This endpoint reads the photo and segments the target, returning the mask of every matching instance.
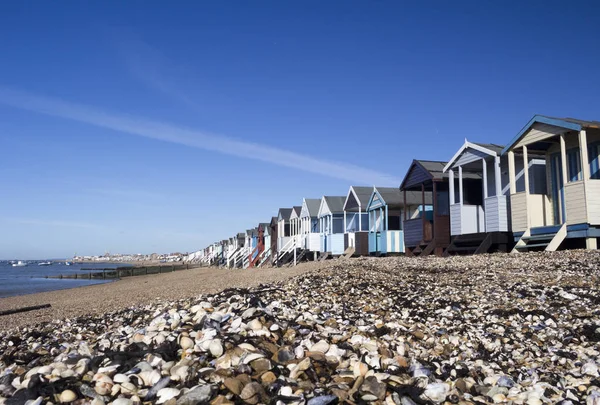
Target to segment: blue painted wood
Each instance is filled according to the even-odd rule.
[[[378,248],[381,254],[387,254],[387,238],[388,236],[386,232],[379,232],[378,235]]]
[[[563,225],[554,225],[550,226],[534,227],[530,229],[530,235],[532,236],[537,235],[554,233],[558,232],[560,228]]]
[[[432,178],[431,174],[426,170],[425,170],[417,163],[413,162],[402,184],[403,189],[405,189],[415,185],[423,183],[428,180],[431,180]]]
[[[377,233],[373,232],[369,232],[369,253],[373,253],[373,254],[377,252]]]
[[[576,231],[588,230],[590,227],[590,225],[586,223],[582,223],[584,224],[579,224],[567,225],[567,232]]]
[[[404,242],[406,246],[412,247],[416,246],[423,238],[423,230],[422,219],[416,220],[409,220],[404,222]]]
[[[538,115],[535,115],[523,128],[509,143],[501,152],[502,155],[506,154],[521,138],[535,123],[542,123],[555,126],[569,129],[579,131],[582,129],[582,126],[578,124],[558,119],[551,118]]]
[[[328,243],[329,251],[334,255],[340,255],[344,253],[344,234],[342,233],[337,233],[339,234],[334,234],[328,235]]]

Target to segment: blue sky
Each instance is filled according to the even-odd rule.
[[[0,258],[62,257],[76,253],[192,251],[267,220],[282,206],[300,205],[302,198],[346,194],[349,185],[398,185],[412,158],[448,160],[465,139],[503,144],[512,138],[534,113],[599,120],[599,63],[600,27],[594,19],[599,10],[594,2],[435,2],[277,1],[184,2],[132,1],[130,2],[4,2],[0,4],[1,61],[0,66],[0,230]]]

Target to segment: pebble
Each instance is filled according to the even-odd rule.
[[[600,360],[600,318],[598,285],[600,281],[600,252],[591,251],[564,251],[513,255],[499,254],[443,258],[367,258],[328,261],[319,269],[281,283],[246,289],[234,289],[178,301],[161,301],[100,316],[57,321],[0,334],[0,405],[65,403],[101,405],[137,405],[153,403],[175,405],[258,403],[325,405],[332,403],[441,404],[509,403],[534,405],[547,403],[600,405],[598,384]]]

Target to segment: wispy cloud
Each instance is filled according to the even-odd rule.
[[[74,228],[91,229],[100,229],[105,227],[103,225],[91,223],[75,221],[63,220],[54,220],[31,218],[1,218],[5,222],[12,223],[22,225],[32,225],[36,226],[57,227]]]
[[[119,46],[120,52],[127,67],[132,76],[147,86],[168,96],[190,107],[194,110],[200,110],[200,106],[180,89],[178,85],[171,80],[167,79],[162,72],[167,71],[172,72],[171,77],[179,77],[187,75],[181,68],[176,68],[170,64],[166,57],[160,52],[145,42],[138,40],[132,39],[120,42]]]
[[[264,161],[272,164],[348,181],[357,184],[388,186],[397,186],[400,180],[384,173],[355,165],[319,159],[278,148],[251,142],[243,141],[224,136],[156,121],[111,113],[87,106],[7,88],[0,88],[0,103],[17,108],[51,116],[68,119],[129,134],[221,153],[239,157]]]

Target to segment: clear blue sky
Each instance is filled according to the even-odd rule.
[[[600,120],[600,79],[598,6],[592,2],[505,1],[501,2],[292,1],[162,2],[155,1],[59,2],[0,2],[0,221],[0,258],[62,257],[76,253],[192,251],[267,220],[282,206],[300,205],[302,198],[345,194],[350,184],[398,185],[412,158],[448,160],[464,140],[505,143],[536,113]]]

